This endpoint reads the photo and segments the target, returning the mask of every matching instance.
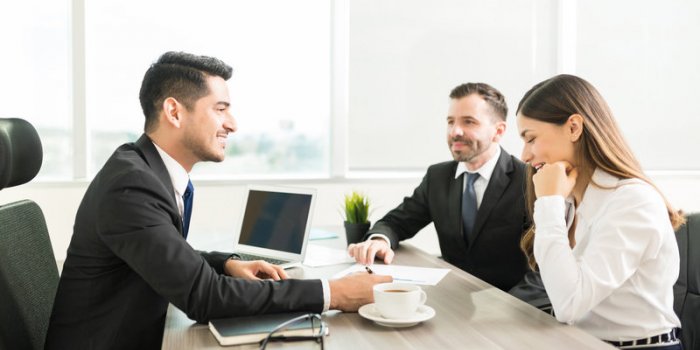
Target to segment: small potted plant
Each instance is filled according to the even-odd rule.
[[[370,221],[368,220],[370,203],[368,198],[364,195],[355,191],[350,194],[346,194],[344,201],[344,225],[348,244],[360,242],[369,229],[370,227]]]

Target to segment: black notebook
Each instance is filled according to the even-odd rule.
[[[309,314],[307,313],[282,313],[278,314],[259,315],[210,320],[209,325],[210,330],[221,346],[236,345],[260,342],[274,329],[281,324],[296,317]],[[301,320],[290,325],[283,331],[275,332],[274,336],[310,336],[318,334],[320,326],[319,319],[314,319],[313,330],[311,319]]]

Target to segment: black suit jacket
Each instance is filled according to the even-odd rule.
[[[364,238],[376,233],[386,235],[391,241],[392,248],[396,250],[399,241],[410,238],[432,221],[435,225],[443,258],[450,263],[503,290],[508,290],[521,280],[527,268],[525,256],[519,248],[519,243],[528,219],[525,212],[524,189],[525,165],[501,148],[501,153],[489,182],[478,210],[474,231],[467,243],[462,234],[461,201],[463,189],[463,175],[455,179],[455,174],[458,163],[454,161],[444,162],[430,166],[420,185],[415,189],[413,195],[404,199],[403,203],[391,211],[373,226]]]
[[[73,234],[60,280],[49,327],[46,344],[47,349],[160,349],[168,301],[179,308],[191,318],[203,323],[213,318],[287,311],[323,311],[323,292],[320,280],[252,281],[223,276],[223,265],[228,254],[196,252],[183,238],[181,217],[178,210],[170,177],[160,156],[149,138],[144,135],[137,142],[120,146],[90,184],[78,210]]]

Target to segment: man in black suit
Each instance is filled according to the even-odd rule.
[[[226,80],[231,77],[231,67],[214,58],[168,51],[148,69],[142,83],[140,98],[145,117],[145,133],[134,143],[125,144],[117,149],[91,183],[80,205],[58,288],[46,341],[46,349],[160,349],[167,307],[171,303],[199,322],[205,322],[212,318],[291,311],[321,312],[330,308],[353,311],[361,305],[372,301],[372,287],[375,283],[390,281],[391,277],[360,274],[333,281],[319,280],[290,280],[280,267],[260,261],[244,262],[227,253],[198,253],[186,241],[193,194],[188,174],[197,161],[223,161],[227,135],[237,129],[229,109],[230,101]]]
[[[399,241],[410,238],[431,222],[435,225],[443,258],[450,263],[503,290],[508,290],[521,280],[527,269],[525,257],[518,246],[527,221],[525,212],[524,193],[525,165],[502,149],[498,143],[506,129],[507,106],[503,95],[491,86],[481,83],[468,83],[457,87],[450,93],[450,104],[447,119],[447,139],[454,161],[440,163],[430,166],[420,185],[415,189],[413,195],[404,199],[403,203],[379,220],[367,234],[364,242],[349,245],[348,251],[359,263],[371,264],[375,257],[382,258],[386,264],[391,263]]]

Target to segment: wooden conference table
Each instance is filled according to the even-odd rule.
[[[609,345],[575,327],[559,323],[552,317],[469,274],[437,258],[405,243],[398,250],[393,264],[443,268],[452,270],[435,286],[422,286],[428,297],[426,304],[437,311],[434,318],[409,328],[390,328],[378,325],[356,313],[344,313],[333,311],[324,314],[324,320],[329,325],[330,335],[324,338],[325,349],[552,349],[615,349]],[[162,345],[162,349],[222,349],[206,325],[197,324],[178,309],[170,305],[167,316]],[[288,270],[293,277],[300,278],[331,277],[334,273],[347,268],[350,264],[316,268],[305,267]],[[270,343],[267,349],[317,349],[321,347],[312,341],[288,343]],[[328,246],[345,246],[343,237],[339,239],[316,241]],[[257,346],[233,346],[226,349],[251,349]]]

